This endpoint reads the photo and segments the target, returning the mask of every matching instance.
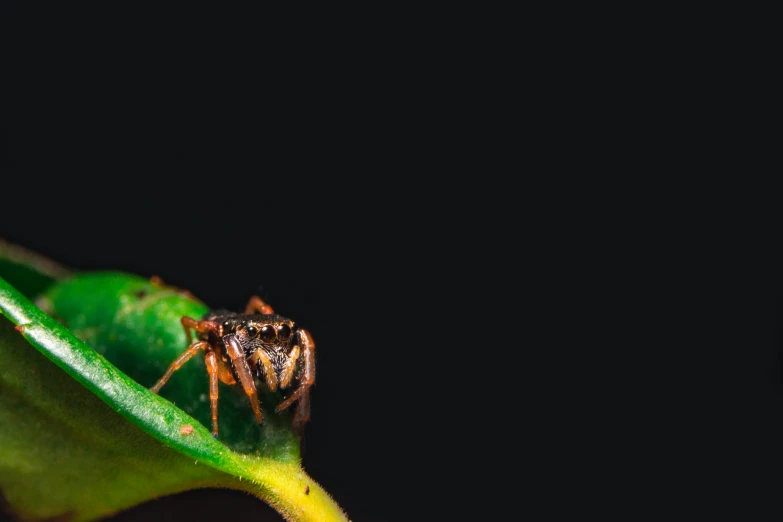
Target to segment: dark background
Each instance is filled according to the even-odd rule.
[[[1,175],[0,237],[79,270],[120,269],[185,288],[213,307],[241,310],[251,295],[257,294],[312,333],[317,344],[317,383],[312,392],[312,419],[305,432],[304,468],[356,520],[404,520],[444,500],[433,492],[458,476],[453,465],[436,471],[433,464],[451,442],[446,426],[465,426],[465,412],[445,415],[456,374],[446,366],[463,363],[446,339],[453,327],[445,310],[475,308],[464,294],[482,278],[462,269],[464,251],[451,247],[471,221],[472,182],[454,178],[445,158],[457,154],[465,166],[470,154],[451,140],[464,113],[455,112],[447,91],[427,87],[422,81],[432,66],[414,61],[398,64],[393,51],[380,42],[368,49],[366,40],[291,32],[281,41],[251,13],[111,10],[32,9],[11,3],[5,23],[9,37]],[[197,491],[152,502],[117,516],[114,520],[170,520],[172,515],[192,522],[222,520],[229,505],[232,520],[274,520],[278,516],[259,500],[231,491]],[[488,249],[474,234],[464,242],[469,250]]]
[[[121,269],[188,289],[211,306],[240,310],[255,292],[312,333],[318,346],[318,371],[303,460],[304,469],[330,493],[354,522],[404,520],[491,519],[501,500],[512,501],[514,513],[626,509],[634,512],[668,504],[656,477],[687,477],[680,490],[690,493],[693,483],[677,460],[658,459],[654,450],[678,457],[680,425],[664,412],[658,422],[624,379],[656,395],[671,388],[667,379],[642,380],[651,363],[682,369],[668,326],[679,321],[670,308],[684,301],[682,318],[701,307],[682,299],[684,286],[657,284],[672,272],[682,277],[680,250],[668,240],[667,225],[637,228],[637,211],[657,219],[667,212],[602,176],[619,168],[622,178],[646,171],[648,158],[666,150],[638,150],[638,134],[624,121],[637,115],[602,86],[626,84],[599,70],[596,77],[569,65],[583,45],[552,34],[531,36],[522,58],[491,21],[477,34],[471,24],[450,22],[448,12],[427,18],[411,12],[402,24],[330,6],[286,18],[219,7],[36,7],[10,2],[3,20],[7,60],[3,62],[2,148],[0,152],[0,237],[82,270]],[[115,522],[170,520],[281,520],[260,500],[233,491],[193,491],[136,507],[113,518]],[[764,419],[777,422],[781,395],[780,339],[762,366],[776,403]],[[645,260],[649,236],[661,234],[663,262]],[[678,430],[671,452],[648,427]],[[690,383],[713,371],[702,359],[684,379]],[[632,140],[628,154],[613,132]],[[623,118],[607,116],[617,102]],[[656,333],[668,337],[645,349]],[[724,382],[704,388],[711,396]]]
[[[477,38],[472,25],[412,12],[389,30],[382,17],[355,12],[307,12],[288,18],[224,8],[32,7],[11,2],[4,21],[8,61],[3,62],[3,149],[0,158],[0,236],[78,269],[123,269],[188,289],[212,306],[240,309],[254,292],[310,330],[318,345],[318,380],[312,395],[313,416],[307,430],[303,466],[355,520],[447,519],[446,510],[487,520],[497,497],[513,500],[517,511],[572,509],[606,512],[627,495],[638,512],[671,496],[649,477],[686,478],[680,489],[690,495],[694,483],[677,460],[658,459],[649,448],[679,457],[681,425],[667,413],[648,421],[651,408],[619,376],[656,395],[672,388],[667,378],[642,379],[650,364],[684,368],[672,339],[688,339],[667,329],[701,307],[681,298],[691,282],[666,288],[669,273],[682,277],[682,250],[668,238],[682,233],[680,225],[637,226],[638,215],[671,216],[670,208],[603,177],[619,169],[623,181],[649,170],[649,157],[668,156],[659,139],[680,121],[675,114],[647,143],[628,117],[646,129],[651,118],[623,97],[623,72],[589,71],[593,58],[578,59],[591,37],[571,41],[555,31],[528,39],[523,56],[502,54],[520,43],[504,42],[490,20]],[[118,515],[117,520],[253,520],[277,516],[261,502],[238,493],[198,491],[160,500]],[[763,365],[765,382],[773,388],[774,408],[759,417],[777,423],[780,409],[780,339]],[[715,373],[702,356],[684,380],[691,384]],[[642,434],[655,424],[677,439],[671,446]],[[660,180],[661,202],[684,192],[676,183]],[[492,465],[514,475],[467,472],[471,467]],[[710,399],[726,382],[703,387]],[[652,256],[658,235],[664,263]],[[633,362],[606,350],[612,342]],[[667,337],[644,350],[655,334]],[[605,385],[607,397],[591,395]]]

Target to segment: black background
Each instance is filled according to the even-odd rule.
[[[662,206],[602,175],[619,168],[623,181],[649,170],[648,159],[667,152],[658,145],[677,117],[653,132],[651,150],[637,148],[640,133],[625,120],[654,121],[633,103],[614,100],[617,71],[592,73],[548,53],[553,47],[590,48],[553,32],[525,43],[525,55],[491,60],[508,47],[490,24],[474,46],[474,27],[412,12],[403,23],[383,25],[387,15],[347,12],[301,12],[290,18],[218,8],[31,7],[12,4],[3,23],[7,28],[0,196],[0,236],[78,269],[122,269],[188,289],[212,306],[240,309],[254,292],[311,331],[318,345],[318,374],[302,465],[357,522],[446,518],[445,510],[489,516],[497,496],[514,501],[516,509],[600,511],[626,506],[617,500],[630,498],[633,512],[663,505],[673,496],[656,482],[661,475],[688,495],[697,482],[679,459],[685,423],[647,418],[673,384],[665,378],[642,379],[651,364],[683,369],[680,354],[692,350],[708,329],[724,337],[724,330],[699,321],[688,337],[669,330],[702,306],[681,298],[691,283],[683,250],[668,238],[683,231],[656,221],[671,216],[669,195],[684,193],[679,184],[660,180]],[[280,518],[260,501],[235,492],[197,491],[150,503],[116,516],[116,520],[255,520]],[[750,381],[772,386],[774,407],[753,419],[777,423],[780,416],[780,340]],[[684,378],[689,385],[715,373],[702,355]],[[710,397],[683,413],[689,419],[725,387],[725,381],[700,388]],[[651,408],[619,376],[656,395]],[[494,465],[515,475],[466,472],[476,466]],[[645,434],[653,424],[668,431],[663,437]],[[637,226],[637,206],[653,226]],[[664,260],[640,260],[659,248]],[[686,244],[702,234],[686,229]],[[720,436],[711,431],[693,447]],[[510,260],[512,278],[499,269]],[[515,362],[518,356],[551,360]],[[605,350],[613,342],[624,356]],[[605,385],[607,397],[590,395]],[[730,440],[717,454],[739,445]],[[527,61],[543,60],[540,70]]]
[[[447,338],[453,327],[446,310],[475,310],[465,293],[483,280],[482,274],[461,268],[465,252],[452,246],[461,239],[469,250],[486,248],[460,225],[472,222],[471,186],[446,164],[471,161],[469,152],[451,140],[464,113],[455,110],[447,90],[431,89],[422,82],[429,69],[420,63],[396,64],[393,50],[335,36],[304,42],[292,33],[281,43],[239,12],[184,13],[110,10],[34,9],[12,6],[8,11],[10,57],[5,108],[0,219],[0,237],[79,270],[120,269],[147,277],[154,275],[190,291],[211,306],[241,310],[251,295],[259,294],[278,311],[310,330],[317,344],[317,383],[312,394],[312,419],[307,428],[303,466],[356,521],[409,519],[444,501],[435,491],[458,476],[453,465],[436,471],[434,465],[450,442],[447,426],[465,426],[466,413],[444,414],[456,374],[446,366],[463,364]],[[281,519],[257,499],[231,491],[198,491],[152,502],[116,516],[115,521],[187,519],[192,522],[221,520],[228,505],[232,520]]]
[[[657,459],[657,454],[680,455],[679,425],[667,410],[658,422],[624,379],[657,396],[673,387],[668,379],[643,380],[643,372],[657,361],[667,368],[683,368],[680,356],[697,345],[708,324],[678,349],[672,323],[702,307],[682,298],[691,281],[670,288],[658,282],[683,277],[681,250],[669,242],[668,225],[636,226],[636,207],[656,220],[667,213],[601,176],[620,161],[621,180],[646,171],[648,158],[664,151],[638,150],[637,133],[603,113],[616,103],[613,90],[597,93],[615,73],[573,71],[550,47],[582,48],[555,33],[533,37],[521,59],[490,24],[479,34],[468,24],[451,24],[447,12],[428,18],[414,12],[385,27],[385,17],[328,7],[286,18],[225,8],[32,7],[11,2],[4,21],[8,61],[3,62],[3,140],[0,152],[0,236],[81,270],[121,269],[188,289],[211,306],[239,310],[255,292],[312,332],[318,347],[318,380],[312,394],[312,422],[307,426],[303,466],[356,522],[456,518],[490,519],[501,498],[513,501],[515,512],[646,510],[672,497],[657,481],[663,475],[690,493],[694,483],[678,460]],[[193,491],[142,505],[114,517],[115,522],[170,520],[281,520],[265,503],[239,492]],[[750,382],[771,385],[775,405],[761,417],[777,424],[781,394],[780,338]],[[652,424],[678,431],[672,447],[646,432]],[[684,378],[689,384],[713,373],[703,356]],[[659,247],[666,263],[640,259]],[[679,186],[661,181],[663,193],[683,193]],[[631,153],[623,153],[623,134],[631,135]],[[702,388],[710,395],[726,386],[722,382]],[[471,472],[471,468],[492,466],[502,472]],[[637,114],[620,101],[623,118]],[[544,61],[539,70],[528,59]]]

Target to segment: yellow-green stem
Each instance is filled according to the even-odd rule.
[[[261,467],[255,464],[256,459],[244,459],[238,455],[233,459],[236,461],[235,476],[225,475],[226,482],[221,486],[245,491],[258,497],[273,507],[289,521],[309,522],[348,521],[346,515],[326,491],[297,465],[280,463],[268,460]]]

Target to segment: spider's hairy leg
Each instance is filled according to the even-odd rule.
[[[233,335],[227,335],[222,338],[228,354],[232,361],[237,374],[245,392],[248,396],[258,424],[262,424],[263,419],[256,387],[246,359],[243,351],[239,343]]]
[[[196,300],[197,298],[188,290],[183,289],[169,285],[165,284],[162,278],[154,274],[149,280],[149,281],[153,286],[162,287],[160,288],[167,287],[186,297]]]
[[[224,353],[220,349],[219,345],[215,347],[217,366],[217,373],[219,380],[228,385],[233,385],[237,383],[230,369],[228,362],[224,361],[223,357]]]
[[[199,341],[190,345],[187,350],[180,355],[169,367],[165,373],[161,378],[150,390],[154,393],[158,393],[162,386],[167,382],[174,372],[180,368],[201,349],[206,349],[212,345],[205,341]]]
[[[245,310],[245,314],[251,314],[254,310],[258,313],[267,315],[274,313],[272,307],[264,302],[260,297],[256,296],[252,296],[246,306]]]
[[[307,392],[302,394],[298,401],[292,424],[293,428],[301,438],[305,424],[310,420],[310,400],[309,389]]]
[[[199,333],[204,333],[208,331],[212,331],[219,336],[222,329],[220,325],[214,321],[199,321],[184,315],[181,319],[181,323],[185,331],[188,343],[190,343],[192,339],[190,329],[194,329]]]
[[[309,396],[310,388],[315,382],[315,344],[311,336],[307,330],[299,329],[298,334],[301,347],[302,372],[298,386],[291,395],[277,406],[276,411],[279,412],[291,406],[295,400],[299,400],[292,424],[297,431],[301,433],[303,427],[310,417],[310,409]]]
[[[206,351],[205,358],[207,371],[209,375],[210,388],[210,403],[212,423],[212,432],[214,437],[217,438],[218,434],[218,367],[217,358],[213,348],[212,348],[210,344]]]

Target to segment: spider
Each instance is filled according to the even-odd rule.
[[[271,391],[288,388],[294,384],[293,392],[276,407],[276,412],[281,412],[298,400],[292,423],[297,433],[301,436],[305,424],[310,418],[309,391],[315,380],[315,343],[307,330],[295,327],[294,321],[274,313],[272,307],[256,296],[252,296],[243,314],[220,310],[210,311],[200,321],[186,316],[181,319],[189,346],[170,366],[158,382],[150,390],[156,394],[173,374],[200,350],[204,350],[210,386],[210,400],[213,437],[218,438],[218,380],[229,385],[240,383],[248,397],[257,422],[262,425],[263,419],[253,373],[263,380]],[[198,333],[198,339],[193,343],[191,329]]]

